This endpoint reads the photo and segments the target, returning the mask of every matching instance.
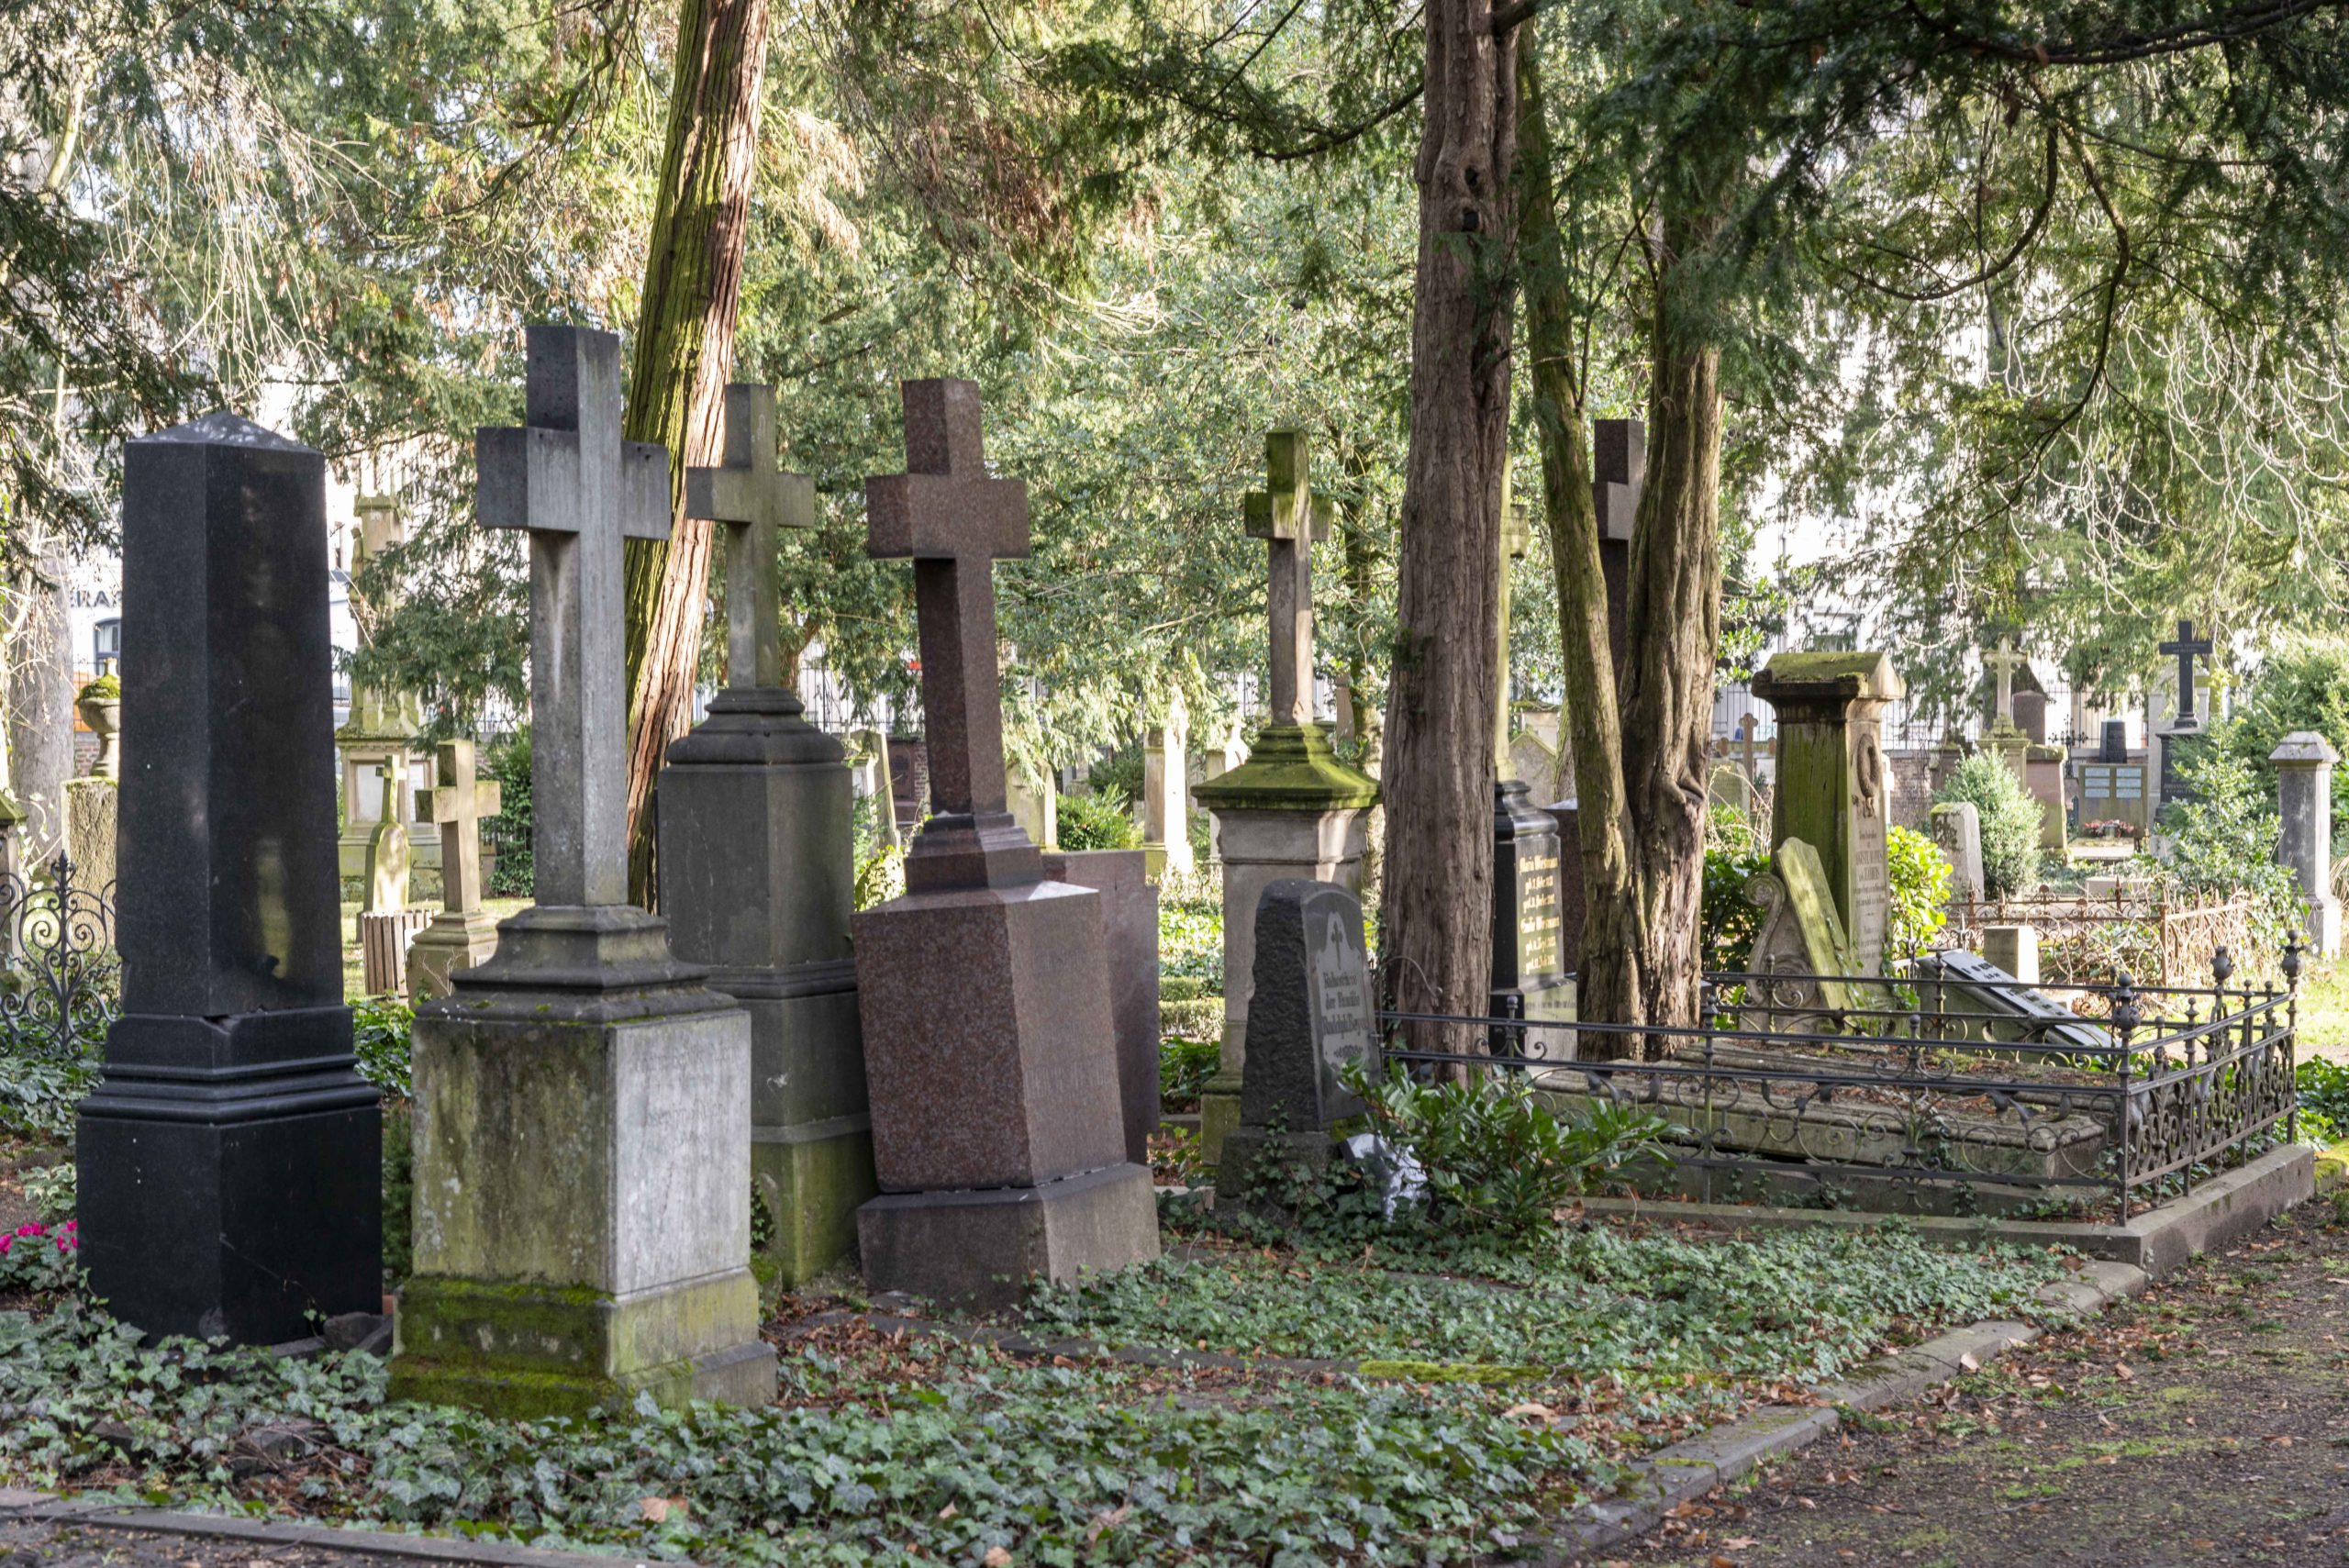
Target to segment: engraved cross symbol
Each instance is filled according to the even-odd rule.
[[[619,905],[627,899],[623,540],[666,539],[671,518],[667,452],[659,445],[624,440],[617,337],[577,327],[533,326],[528,331],[526,426],[482,429],[476,436],[480,521],[484,527],[529,530],[530,543],[535,897],[545,906]]]
[[[1312,495],[1309,481],[1309,442],[1305,431],[1277,428],[1266,436],[1268,489],[1247,494],[1243,506],[1248,535],[1268,541],[1270,562],[1267,611],[1270,637],[1270,723],[1275,726],[1301,726],[1310,721],[1313,636],[1310,543],[1328,538],[1329,517]]]
[[[782,685],[778,529],[813,528],[815,521],[813,480],[776,467],[775,394],[771,386],[733,383],[725,391],[724,459],[719,466],[689,468],[686,480],[686,516],[722,523],[726,528],[726,598],[729,635],[728,684],[736,688]]]

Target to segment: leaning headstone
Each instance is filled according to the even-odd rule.
[[[1508,737],[1510,564],[1524,554],[1531,535],[1522,518],[1505,507],[1501,533],[1500,593],[1496,619],[1495,761],[1492,952],[1487,1016],[1498,1019],[1565,1022],[1575,1015],[1575,980],[1562,966],[1560,903],[1562,851],[1556,820],[1539,806],[1529,782],[1514,775]],[[1572,1035],[1567,1030],[1496,1027],[1491,1031],[1491,1047],[1498,1054],[1559,1058],[1570,1052]]]
[[[1350,891],[1335,884],[1284,878],[1265,886],[1254,915],[1253,984],[1240,1123],[1226,1136],[1217,1168],[1217,1193],[1241,1198],[1260,1184],[1265,1161],[1321,1170],[1330,1161],[1332,1131],[1341,1120],[1364,1113],[1364,1103],[1344,1082],[1345,1068],[1355,1065],[1375,1075],[1379,1056],[1360,904]]]
[[[1327,515],[1311,490],[1308,436],[1301,430],[1275,430],[1266,437],[1268,487],[1245,497],[1246,532],[1267,544],[1270,716],[1246,762],[1194,788],[1194,798],[1213,814],[1222,876],[1225,1012],[1220,1064],[1201,1095],[1202,1155],[1211,1164],[1219,1159],[1222,1137],[1238,1122],[1243,1084],[1248,1005],[1253,973],[1254,909],[1264,890],[1274,881],[1306,878],[1359,890],[1368,815],[1377,800],[1377,784],[1336,758],[1324,728],[1312,720],[1313,643],[1310,546],[1328,532]]]
[[[1774,852],[1771,870],[1749,883],[1748,896],[1765,908],[1746,965],[1749,973],[1784,977],[1769,986],[1773,1005],[1806,1011],[1820,1008],[1839,1012],[1888,1008],[1890,994],[1862,964],[1840,917],[1827,872],[1814,846],[1799,839],[1787,839]]]
[[[443,741],[438,749],[429,817],[440,827],[444,906],[409,945],[408,986],[412,1004],[417,1005],[450,994],[453,973],[485,963],[497,949],[496,922],[482,908],[483,877],[479,826],[482,818],[497,815],[502,807],[502,787],[496,780],[479,780],[475,743],[468,740]]]
[[[2297,878],[2308,910],[2306,940],[2320,958],[2337,956],[2342,945],[2342,906],[2332,888],[2332,776],[2339,755],[2321,733],[2300,731],[2288,735],[2270,755],[2277,769],[2281,821],[2278,858]]]
[[[1137,1164],[1149,1164],[1149,1138],[1160,1126],[1160,1062],[1162,1041],[1159,984],[1159,893],[1147,867],[1146,852],[1138,849],[1048,852],[1042,858],[1048,881],[1093,889],[1100,898],[1127,1158]]]
[[[1030,550],[1025,484],[988,477],[983,455],[978,389],[967,381],[905,383],[907,473],[867,481],[871,554],[913,558],[933,812],[907,853],[907,894],[855,917],[853,934],[879,1195],[857,1211],[861,1262],[869,1284],[944,1301],[1008,1306],[1036,1274],[1058,1282],[1151,1259],[1160,1251],[1152,1173],[1127,1157],[1099,895],[1043,879],[1040,851],[1008,811],[991,562]]]
[[[1888,792],[1881,740],[1881,713],[1906,690],[1887,658],[1879,652],[1779,652],[1753,680],[1753,694],[1776,709],[1776,771],[1770,840],[1775,846],[1797,839],[1814,848],[1861,974],[1879,974],[1888,927]]]
[[[1932,807],[1931,819],[1933,840],[1952,869],[1950,903],[1980,903],[1986,896],[1978,807],[1971,802],[1943,802]]]
[[[607,332],[536,326],[528,330],[527,426],[478,432],[479,517],[483,527],[527,530],[530,543],[534,906],[503,923],[493,959],[452,976],[452,995],[417,1009],[414,1029],[414,1272],[399,1297],[392,1396],[535,1417],[628,1406],[640,1395],[672,1406],[700,1398],[763,1406],[774,1396],[775,1353],[759,1336],[758,1286],[750,1270],[750,1026],[747,1015],[668,951],[666,922],[628,905],[622,543],[666,536],[671,514],[665,450],[622,439],[618,340]]]
[[[1918,977],[1923,1002],[1930,1012],[1945,1017],[1939,1029],[1946,1032],[1979,1033],[1994,1040],[2047,1045],[2073,1051],[2109,1051],[2112,1040],[2105,1028],[2082,1019],[2059,1002],[1985,955],[1954,950],[1920,957]],[[1976,1018],[1961,1021],[1946,1015],[1974,1014]]]
[[[127,745],[119,806],[122,856],[139,881],[115,924],[123,966],[122,1012],[107,1031],[102,1083],[80,1106],[76,1151],[83,1264],[113,1316],[145,1331],[270,1345],[307,1336],[313,1317],[376,1309],[382,1295],[379,1095],[353,1071],[351,1013],[344,1006],[335,828],[324,458],[231,415],[217,415],[128,444],[124,464],[124,618],[140,650],[123,673]]]
[[[853,1251],[857,1207],[877,1192],[850,927],[854,900],[852,781],[841,745],[807,721],[798,692],[784,679],[780,636],[779,529],[811,528],[816,522],[813,482],[778,469],[774,394],[769,386],[737,384],[726,389],[724,464],[688,472],[687,513],[725,526],[728,684],[712,698],[705,721],[670,746],[659,783],[659,880],[674,953],[711,969],[709,985],[742,1004],[751,1019],[749,1175],[772,1220],[767,1250],[786,1285],[801,1284]]]

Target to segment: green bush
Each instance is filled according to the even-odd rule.
[[[1110,755],[1092,764],[1087,773],[1087,781],[1096,794],[1118,805],[1123,810],[1131,811],[1140,805],[1144,781],[1144,754],[1140,739],[1126,742]]]
[[[1161,1042],[1161,1106],[1180,1110],[1194,1106],[1208,1080],[1219,1067],[1220,1041],[1169,1038]]]
[[[2302,1141],[2325,1146],[2349,1137],[2349,1069],[2325,1058],[2309,1058],[2296,1064],[2297,1113],[2297,1137]]]
[[[359,1074],[388,1095],[405,1099],[412,1094],[411,1036],[414,1016],[412,1009],[395,995],[362,998],[353,1006],[354,1044]]]
[[[2302,924],[2304,908],[2296,877],[2277,862],[2281,824],[2270,794],[2262,790],[2254,770],[2239,754],[2214,747],[2199,751],[2183,763],[2182,773],[2199,798],[2174,803],[2164,810],[2162,821],[2171,839],[2171,854],[2161,869],[2165,883],[2178,894],[2230,897],[2243,890],[2255,895],[2254,935],[2271,952],[2281,950],[2288,933]]]
[[[413,1268],[413,1172],[412,1110],[406,1101],[386,1101],[382,1122],[381,1200],[382,1263],[386,1281],[393,1288],[405,1282]]]
[[[484,771],[500,785],[500,812],[482,820],[481,828],[485,849],[494,846],[496,857],[486,892],[495,896],[525,897],[531,895],[534,880],[534,857],[530,847],[533,823],[530,731],[525,727],[509,739],[488,749],[483,759]]]
[[[877,795],[856,800],[852,810],[854,909],[863,910],[897,896],[905,891],[903,850],[884,835],[882,811],[895,807],[882,802]]]
[[[1142,844],[1141,830],[1118,802],[1099,795],[1063,795],[1058,801],[1057,833],[1061,849],[1071,851],[1137,849]]]
[[[1935,803],[1971,803],[1978,811],[1985,885],[1987,896],[1994,899],[2025,895],[2036,889],[2040,881],[2043,808],[2017,775],[1996,756],[1980,752],[1963,761],[1934,797]]]
[[[2269,651],[2253,680],[2239,692],[2233,713],[2212,728],[2213,744],[2249,767],[2260,794],[2273,799],[2277,779],[2269,756],[2286,735],[2303,730],[2323,734],[2338,751],[2349,756],[2349,638],[2299,638]],[[2336,813],[2336,833],[2349,832],[2349,814]]]
[[[1926,951],[1944,925],[1952,869],[1930,837],[1897,825],[1887,830],[1891,925],[1887,936],[1893,952],[1903,954]]]
[[[1705,855],[1702,913],[1703,963],[1708,972],[1733,972],[1745,970],[1763,911],[1744,895],[1749,881],[1770,866],[1766,834],[1756,828],[1741,809],[1719,805],[1709,813]]]
[[[1419,1084],[1398,1063],[1384,1080],[1372,1081],[1357,1065],[1349,1065],[1347,1084],[1365,1100],[1371,1123],[1383,1137],[1411,1151],[1426,1174],[1431,1220],[1458,1216],[1503,1238],[1523,1238],[1545,1230],[1558,1208],[1602,1182],[1629,1161],[1659,1152],[1666,1124],[1651,1111],[1602,1102],[1583,1117],[1561,1119],[1539,1100],[1528,1078],[1519,1073],[1493,1073],[1448,1083]]]

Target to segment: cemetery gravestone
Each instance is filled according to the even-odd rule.
[[[851,778],[842,746],[807,720],[799,694],[784,683],[780,635],[779,530],[816,524],[813,482],[778,469],[774,389],[739,384],[726,388],[723,465],[688,471],[686,512],[725,526],[728,684],[711,700],[706,720],[669,747],[659,784],[659,881],[674,953],[710,969],[709,986],[740,1003],[751,1018],[749,1175],[772,1220],[767,1250],[786,1286],[797,1286],[853,1251],[857,1207],[877,1192],[850,923],[854,902]]]
[[[414,1006],[450,994],[453,973],[485,963],[496,952],[496,922],[482,908],[483,883],[479,826],[481,818],[496,815],[502,807],[502,788],[495,780],[479,780],[475,742],[460,740],[440,742],[436,757],[436,785],[431,795],[430,816],[439,828],[442,854],[443,907],[410,944],[408,955],[409,995]]]
[[[103,1081],[80,1106],[76,1148],[83,1265],[114,1315],[150,1335],[178,1334],[270,1345],[310,1334],[310,1316],[375,1310],[381,1296],[378,1093],[354,1073],[351,1014],[344,1006],[335,829],[324,458],[225,412],[128,443],[124,458],[123,615],[137,646],[176,652],[134,659],[122,674],[128,742],[119,807],[123,856],[139,878],[115,925],[123,966],[122,1012],[106,1032]]]
[[[411,861],[408,836],[403,823],[395,815],[380,818],[369,831],[361,884],[361,911],[381,914],[404,910],[407,907]],[[379,798],[391,798],[397,786],[393,763],[387,761],[378,765]]]
[[[1571,1022],[1575,1011],[1575,980],[1562,969],[1560,897],[1562,854],[1557,822],[1535,805],[1527,782],[1512,775],[1510,749],[1507,743],[1509,688],[1508,649],[1510,564],[1523,555],[1530,538],[1526,523],[1511,509],[1504,507],[1500,543],[1500,595],[1497,617],[1496,764],[1491,978],[1487,1016],[1500,1019]],[[1495,1026],[1491,1046],[1499,1054],[1562,1057],[1571,1051],[1572,1033],[1562,1029],[1516,1029]]]
[[[1034,1274],[1058,1282],[1151,1259],[1160,1250],[1151,1172],[1128,1160],[1098,894],[1043,879],[1040,851],[1008,811],[991,562],[1029,551],[1025,484],[986,475],[977,387],[965,381],[905,383],[907,473],[867,481],[871,554],[913,558],[933,810],[906,857],[907,895],[859,914],[852,925],[880,1195],[858,1210],[859,1250],[869,1284],[938,1299],[1001,1307],[1017,1300]]]
[[[1216,1188],[1237,1198],[1250,1192],[1267,1153],[1279,1164],[1301,1163],[1318,1171],[1329,1162],[1332,1130],[1341,1119],[1364,1114],[1364,1102],[1344,1082],[1345,1069],[1355,1066],[1375,1076],[1378,1049],[1360,904],[1350,891],[1335,884],[1284,878],[1265,886],[1254,915],[1252,994],[1240,1123],[1228,1134],[1219,1155]]]
[[[384,691],[355,674],[351,679],[348,719],[333,737],[342,767],[345,819],[339,843],[340,872],[345,884],[355,884],[363,895],[367,858],[374,824],[387,820],[406,825],[413,819],[410,773],[412,754],[422,726],[421,706],[412,694]],[[361,495],[354,502],[356,535],[351,552],[351,573],[354,577],[365,562],[406,542],[395,496]],[[379,786],[386,765],[392,784],[388,792]],[[367,625],[392,606],[376,606]],[[429,859],[437,870],[437,851]]]
[[[1090,889],[1099,895],[1127,1160],[1141,1165],[1150,1163],[1149,1139],[1160,1127],[1160,1057],[1162,1041],[1159,984],[1159,891],[1148,870],[1145,851],[1048,851],[1042,862],[1047,880]]]
[[[2102,1027],[2083,1020],[2054,998],[2036,989],[2036,933],[2030,927],[1993,928],[2029,934],[2030,975],[2020,975],[1998,962],[1995,957],[1954,950],[1931,955],[1920,961],[1920,978],[1936,978],[1957,995],[1952,999],[1932,992],[1926,997],[1934,1012],[1957,1011],[1992,1015],[1986,1028],[1993,1040],[2036,1043],[2079,1051],[2109,1051],[2111,1038]]]
[[[663,449],[624,440],[618,339],[603,331],[541,326],[528,330],[527,425],[477,435],[480,523],[529,533],[535,906],[502,923],[494,958],[451,976],[452,995],[418,1009],[414,1029],[415,1271],[399,1299],[392,1396],[535,1417],[627,1406],[640,1394],[672,1406],[700,1398],[763,1406],[774,1396],[774,1351],[759,1338],[757,1284],[750,1271],[750,1020],[729,999],[703,986],[705,971],[671,956],[665,922],[627,904],[622,630],[623,539],[666,535],[671,498]]]
[[[411,941],[427,927],[431,912],[407,906],[411,873],[410,842],[402,822],[389,817],[378,821],[371,832],[362,884],[362,907],[355,920],[362,961],[362,982],[366,995],[398,995],[405,987],[405,973]],[[388,795],[391,764],[387,762],[379,768]]]
[[[2185,776],[2184,767],[2196,757],[2207,734],[2199,717],[2194,661],[2197,655],[2208,656],[2214,649],[2208,637],[2196,637],[2191,620],[2180,620],[2175,639],[2159,644],[2160,652],[2176,658],[2176,712],[2169,724],[2160,733],[2162,753],[2158,799],[2161,806],[2199,798]]]
[[[1201,1153],[1213,1165],[1226,1133],[1238,1123],[1244,1076],[1247,1017],[1253,972],[1254,921],[1231,913],[1252,911],[1269,884],[1288,878],[1330,882],[1358,891],[1368,815],[1378,800],[1376,783],[1334,756],[1326,730],[1310,717],[1313,658],[1310,545],[1327,533],[1327,519],[1311,489],[1308,440],[1302,430],[1275,430],[1266,437],[1268,486],[1247,496],[1243,512],[1249,536],[1265,540],[1269,553],[1270,717],[1246,762],[1195,788],[1194,797],[1215,816],[1218,855],[1223,868],[1225,1012],[1220,1064],[1201,1095]]]
[[[2296,877],[2308,910],[2306,932],[2310,947],[2321,958],[2335,957],[2342,949],[2342,906],[2332,891],[2332,777],[2339,755],[2321,733],[2300,731],[2288,735],[2270,756],[2277,769],[2281,826],[2278,857]]]
[[[1151,875],[1189,876],[1196,868],[1189,830],[1189,789],[1187,774],[1188,721],[1179,692],[1170,701],[1168,717],[1147,731],[1143,760],[1143,846]]]
[[[1508,776],[1524,783],[1529,797],[1545,806],[1572,794],[1572,784],[1563,773],[1558,756],[1540,735],[1526,729],[1518,733],[1508,743]]]
[[[1865,1029],[1881,1029],[1892,995],[1865,968],[1840,917],[1829,874],[1815,847],[1799,838],[1783,839],[1772,858],[1772,870],[1753,879],[1747,895],[1765,909],[1746,964],[1750,973],[1789,977],[1770,984],[1765,1027],[1803,1029],[1811,1014],[1860,1012],[1855,1020]]]
[[[2040,974],[2038,930],[2027,924],[1986,925],[1982,932],[1983,959],[2003,973],[2025,984],[2038,984]]]
[[[1815,850],[1861,974],[1880,974],[1888,926],[1887,795],[1881,743],[1881,714],[1887,705],[1905,694],[1903,684],[1884,654],[1872,652],[1780,652],[1753,680],[1753,695],[1776,708],[1777,779],[1773,794],[1772,845],[1799,838]]]
[[[1951,903],[1979,903],[1986,897],[1978,808],[1972,802],[1946,802],[1933,806],[1931,816],[1933,839],[1952,868]]]

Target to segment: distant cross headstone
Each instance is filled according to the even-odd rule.
[[[2178,622],[2176,639],[2159,644],[2159,651],[2177,659],[2177,709],[2172,728],[2189,728],[2199,724],[2194,662],[2196,655],[2207,656],[2213,651],[2213,644],[2208,637],[2195,637],[2193,624],[2189,619]]]
[[[362,910],[369,914],[400,911],[406,909],[411,866],[411,849],[406,828],[395,813],[387,808],[370,832],[362,884]],[[388,803],[395,798],[395,761],[387,758],[377,768],[382,799]]]
[[[735,384],[725,389],[724,459],[720,466],[690,468],[686,480],[686,516],[720,522],[726,527],[726,596],[729,634],[728,684],[736,687],[772,687],[782,684],[777,557],[780,528],[810,528],[816,524],[813,480],[777,469],[775,394],[768,385]]]
[[[1760,784],[1757,749],[1758,717],[1750,711],[1741,717],[1737,728],[1742,745],[1743,767],[1750,785],[1758,788]]]
[[[1998,728],[2012,728],[2016,727],[2014,706],[2013,676],[2016,667],[2026,662],[2026,657],[2016,650],[2010,638],[2002,638],[1997,650],[1984,654],[1984,663],[1994,672],[1996,680],[1995,719]]]
[[[496,815],[502,807],[502,789],[498,782],[478,780],[474,742],[459,740],[442,742],[438,749],[435,788],[430,792],[430,819],[440,827],[442,853],[444,907],[460,914],[479,909],[482,894],[479,823],[483,817]]]
[[[625,659],[623,642],[623,540],[666,539],[671,518],[666,449],[621,439],[622,399],[616,337],[584,328],[534,325],[528,330],[526,427],[482,429],[477,436],[480,519],[484,527],[525,529],[530,534],[535,900],[544,906],[619,905],[627,902]]]
[[[1037,848],[1009,817],[1003,748],[992,562],[1029,554],[1030,537],[1025,482],[988,478],[983,454],[979,392],[968,380],[930,380],[904,384],[907,472],[868,480],[869,554],[880,559],[911,557],[914,562],[931,813],[907,860],[908,888],[1032,882],[1042,875]]]
[[[1267,612],[1270,629],[1270,725],[1295,726],[1310,722],[1313,655],[1310,544],[1328,536],[1329,517],[1311,493],[1309,479],[1309,443],[1305,431],[1278,428],[1266,437],[1268,487],[1245,496],[1244,510],[1248,535],[1267,541],[1270,564]]]

